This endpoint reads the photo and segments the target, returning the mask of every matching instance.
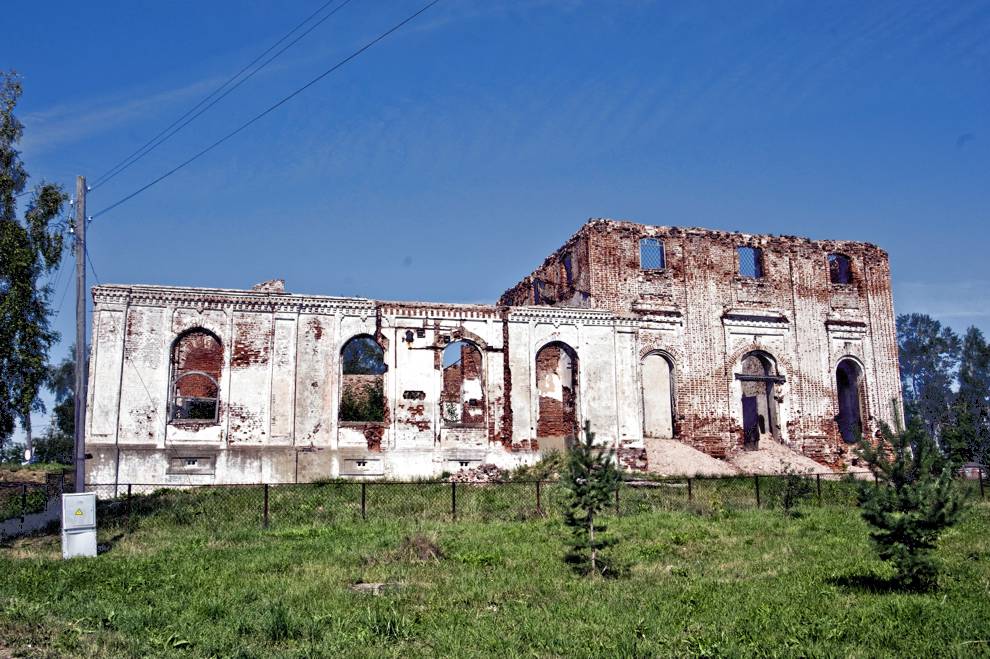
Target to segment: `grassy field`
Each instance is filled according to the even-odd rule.
[[[990,656],[990,505],[975,504],[960,525],[945,535],[939,554],[946,568],[937,591],[921,594],[890,591],[887,569],[875,559],[857,510],[845,504],[803,507],[798,516],[734,504],[716,493],[679,509],[661,496],[655,505],[626,501],[627,514],[609,519],[610,534],[620,542],[611,553],[627,570],[621,578],[590,580],[574,576],[561,560],[567,536],[556,515],[542,519],[524,507],[508,521],[501,504],[470,488],[459,488],[461,521],[452,522],[413,505],[423,486],[412,486],[393,496],[393,505],[409,505],[409,515],[371,514],[362,522],[354,488],[338,490],[345,501],[331,505],[328,484],[317,498],[293,499],[299,492],[272,488],[271,529],[259,529],[258,489],[175,493],[136,499],[129,521],[119,505],[101,511],[107,522],[99,531],[106,550],[98,559],[60,561],[57,535],[26,538],[0,549],[0,651],[38,656],[587,656],[753,655],[872,656]],[[352,589],[360,583],[389,583],[378,595]],[[447,490],[438,485],[437,500],[446,502]]]

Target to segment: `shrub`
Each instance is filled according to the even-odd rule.
[[[565,524],[573,530],[573,542],[565,560],[583,573],[605,575],[610,569],[598,552],[614,543],[603,536],[607,528],[596,520],[597,516],[612,500],[621,480],[614,459],[614,450],[603,450],[593,444],[595,435],[590,429],[590,422],[585,422],[584,439],[574,442],[567,455],[567,466],[564,482],[570,496],[569,508],[564,513]]]
[[[795,507],[804,502],[809,498],[812,492],[812,484],[808,477],[797,472],[788,464],[783,471],[784,476],[783,487],[781,494],[781,505],[786,514],[795,515]]]
[[[875,446],[865,440],[861,441],[858,453],[869,465],[877,480],[875,484],[860,484],[859,497],[863,517],[874,529],[871,536],[880,558],[891,563],[896,570],[895,583],[906,589],[929,589],[936,583],[938,567],[932,556],[940,534],[959,520],[962,504],[962,498],[953,480],[951,466],[941,455],[919,420],[915,417],[906,430],[896,433],[884,426],[880,439]]]

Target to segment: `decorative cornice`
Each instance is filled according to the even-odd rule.
[[[528,306],[526,307],[511,307],[509,314],[509,321],[530,321],[535,320],[559,323],[563,321],[573,321],[588,325],[613,325],[617,319],[612,312],[603,310],[566,307],[542,306]]]
[[[771,309],[736,308],[727,308],[722,315],[723,325],[728,326],[765,327],[785,328],[789,326],[789,320],[782,311]]]

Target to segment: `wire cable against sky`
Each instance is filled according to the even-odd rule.
[[[281,49],[247,75],[228,88],[236,80],[245,72],[337,0],[328,0],[323,5],[221,85],[189,110],[135,151],[97,178],[91,189],[96,189],[109,181],[147,155],[248,80],[352,1],[345,0],[295,39]]]
[[[373,39],[322,73],[243,124],[186,160],[118,201],[92,215],[94,219],[110,211],[155,185],[222,144],[318,82],[340,68],[421,15],[441,0],[433,0]]]
[[[85,256],[88,263],[95,279],[98,285],[103,285],[96,271],[90,256],[88,246],[86,246],[84,252],[85,250]]]

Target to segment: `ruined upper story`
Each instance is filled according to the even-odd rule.
[[[498,304],[509,306],[542,305],[604,309],[624,318],[681,313],[693,303],[719,307],[716,312],[752,309],[783,314],[796,307],[796,299],[810,299],[829,310],[833,321],[865,315],[869,292],[888,297],[890,286],[888,254],[873,244],[852,241],[816,240],[791,236],[758,235],[696,228],[653,226],[607,219],[591,219],[532,273],[502,295]]]

